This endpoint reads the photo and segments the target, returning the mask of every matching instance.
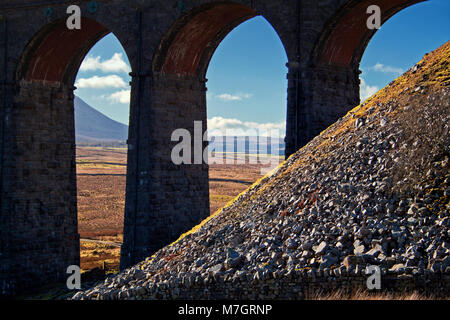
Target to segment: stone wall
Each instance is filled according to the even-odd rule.
[[[380,291],[376,289],[370,290],[366,287],[368,276],[362,266],[352,269],[343,268],[320,270],[316,269],[302,270],[293,270],[285,274],[271,273],[260,270],[252,274],[239,270],[232,278],[222,274],[212,275],[204,281],[199,281],[199,277],[194,274],[186,274],[174,281],[165,281],[155,284],[149,281],[147,285],[135,287],[129,282],[131,288],[109,293],[93,293],[89,295],[89,299],[109,300],[124,299],[143,300],[147,299],[180,300],[262,300],[266,299],[277,300],[294,300],[311,299],[320,295],[341,293],[350,294],[355,294],[360,292],[409,294],[416,292],[430,296],[443,298],[447,297],[450,286],[450,278],[449,274],[435,273],[427,270],[426,274],[403,274],[396,272],[382,270]],[[74,295],[74,299],[83,299],[83,291],[78,294]]]
[[[2,198],[2,215],[7,214],[6,225],[1,226],[8,228],[7,256],[9,269],[9,286],[18,289],[32,285],[39,285],[50,281],[62,281],[65,277],[65,271],[69,265],[79,265],[79,239],[77,225],[74,119],[72,89],[35,82],[23,81],[6,122],[6,129],[10,138],[5,141],[3,160],[4,164],[3,172],[4,176],[3,190],[8,191]]]

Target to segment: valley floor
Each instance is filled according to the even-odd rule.
[[[78,213],[81,255],[81,266],[84,271],[99,268],[107,272],[117,272],[119,267],[120,245],[123,240],[123,224],[125,200],[127,153],[126,148],[78,147],[77,154]],[[251,185],[262,176],[261,171],[262,165],[246,164],[244,165],[211,165],[210,170],[210,212],[213,213]],[[230,157],[235,155],[226,155]]]

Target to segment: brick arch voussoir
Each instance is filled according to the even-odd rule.
[[[337,67],[351,67],[358,68],[363,55],[366,48],[371,39],[375,34],[377,30],[369,30],[367,27],[367,20],[369,16],[366,9],[371,5],[378,5],[381,10],[381,20],[382,25],[397,13],[406,8],[418,3],[427,0],[350,0],[327,22],[313,50],[311,60],[314,65],[325,65]]]
[[[18,83],[22,80],[62,83],[69,86],[73,86],[77,74],[82,62],[89,51],[100,39],[112,32],[117,37],[116,33],[102,23],[92,19],[82,17],[82,30],[69,30],[66,25],[66,19],[58,19],[42,27],[32,38],[23,51],[17,67],[15,76]],[[131,64],[132,60],[127,49],[119,37],[118,38],[124,49]]]
[[[200,78],[204,78],[206,74],[209,63],[215,51],[224,38],[236,27],[242,23],[254,17],[262,14],[255,9],[246,5],[237,2],[225,1],[202,4],[194,8],[176,20],[162,38],[153,58],[153,64],[152,68],[154,73],[171,74],[186,76],[196,76]],[[277,26],[266,18],[278,34]],[[286,49],[285,43],[280,35],[280,40]]]

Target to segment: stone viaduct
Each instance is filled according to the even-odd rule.
[[[9,295],[47,283],[65,281],[67,266],[79,264],[79,236],[77,228],[77,212],[73,91],[75,78],[82,60],[90,49],[99,39],[112,32],[119,40],[127,53],[132,69],[130,123],[124,237],[121,261],[122,268],[135,264],[170,242],[209,215],[208,165],[174,165],[170,160],[172,131],[178,127],[193,130],[194,120],[203,121],[206,129],[206,73],[210,59],[222,39],[234,28],[250,18],[261,15],[274,27],[284,45],[288,57],[287,72],[288,83],[286,153],[290,155],[359,102],[359,63],[365,48],[375,31],[367,28],[367,9],[371,4],[381,7],[383,23],[399,11],[421,0],[121,0],[97,0],[97,7],[89,0],[2,0],[0,4],[0,280],[0,294]],[[82,8],[82,30],[70,30],[66,27],[67,7],[74,3]]]

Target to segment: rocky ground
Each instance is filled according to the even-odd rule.
[[[431,279],[433,275],[438,275],[441,296],[448,296],[450,270],[449,161],[450,42],[424,58],[424,59],[401,77],[341,119],[285,162],[276,172],[257,183],[226,207],[171,245],[161,249],[152,257],[88,290],[75,294],[74,299],[134,299],[215,298],[214,291],[222,298],[295,298],[304,297],[300,291],[308,279],[327,279],[319,285],[321,289],[341,288],[340,284],[351,287],[351,276],[362,275],[367,265],[378,265],[384,275],[414,279],[413,286],[421,279]],[[258,293],[252,284],[258,281],[271,285]],[[336,282],[337,278],[345,276],[346,282]]]

